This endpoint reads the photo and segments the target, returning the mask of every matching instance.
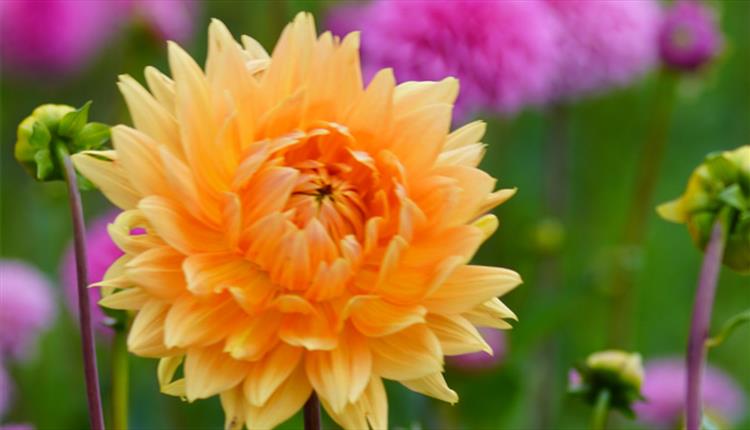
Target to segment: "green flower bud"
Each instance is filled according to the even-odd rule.
[[[26,118],[19,125],[17,131],[17,140],[15,148],[15,157],[30,174],[40,181],[58,180],[64,178],[58,159],[61,149],[71,154],[85,150],[101,149],[109,139],[109,126],[99,123],[88,123],[88,113],[91,102],[87,102],[84,106],[77,110],[70,106],[49,104],[38,107]],[[82,186],[86,186],[88,182],[82,180]]]
[[[644,372],[640,354],[616,350],[608,350],[595,353],[589,356],[585,362],[576,368],[578,380],[572,381],[570,392],[582,398],[593,407],[602,391],[608,391],[611,399],[610,403],[612,408],[619,410],[628,416],[634,416],[632,405],[637,401],[642,399],[640,391],[644,378]]]
[[[660,215],[667,220],[679,223],[685,223],[695,244],[702,250],[708,243],[714,223],[721,218],[727,229],[727,240],[723,264],[741,273],[750,273],[750,146],[744,146],[735,150],[709,155],[706,159],[692,174],[688,182],[687,189],[681,197],[671,202],[663,204],[657,208]]]

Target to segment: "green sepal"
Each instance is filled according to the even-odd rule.
[[[53,161],[49,150],[45,148],[37,151],[34,155],[34,159],[36,166],[36,178],[41,181],[51,179],[55,172],[55,165]]]
[[[105,145],[110,138],[110,127],[102,123],[92,122],[85,125],[73,140],[72,145],[76,151],[89,150],[94,150],[99,149]]]
[[[60,121],[58,129],[58,134],[63,137],[74,138],[85,126],[88,120],[89,109],[92,102],[88,101],[80,108],[72,112],[67,113]]]

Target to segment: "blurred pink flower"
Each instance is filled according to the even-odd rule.
[[[678,0],[665,14],[659,34],[659,45],[662,61],[673,68],[685,70],[694,70],[713,59],[721,47],[722,37],[712,10],[698,1]]]
[[[109,213],[95,220],[88,226],[86,234],[88,273],[88,283],[91,284],[102,280],[107,270],[123,253],[114,243],[109,236],[107,229],[108,224],[114,220],[116,213]],[[60,273],[67,302],[72,313],[77,316],[78,310],[77,282],[75,260],[72,242],[68,247],[63,258]],[[101,297],[99,288],[89,288],[90,302],[92,306],[92,319],[95,329],[104,334],[110,333],[110,328],[105,324],[106,316],[97,304]]]
[[[11,382],[2,362],[0,359],[0,420],[3,418],[8,409],[10,403],[11,391]]]
[[[50,285],[41,272],[26,263],[10,260],[0,260],[0,356],[9,355],[16,359],[25,359],[32,350],[41,332],[48,327],[53,320],[55,315],[54,301]]]
[[[0,430],[34,430],[34,428],[31,424],[25,423],[8,423],[10,424],[6,424],[0,425]]]
[[[446,357],[451,365],[462,370],[473,371],[485,370],[495,368],[501,364],[506,354],[507,349],[506,342],[506,336],[504,332],[493,328],[485,328],[483,327],[478,329],[482,336],[492,349],[494,353],[492,356],[484,352],[477,352],[454,356]]]
[[[115,31],[119,20],[118,8],[108,1],[90,0],[8,0],[0,2],[0,47],[3,65],[19,71],[36,71],[50,74],[75,71],[85,66],[87,62],[108,40]]]
[[[653,67],[658,60],[658,34],[661,14],[659,4],[654,0],[604,1],[583,0],[544,0],[555,11],[563,27],[559,44],[562,59],[555,92],[555,96],[562,99],[575,98],[594,92],[606,90],[610,87],[627,85]]]
[[[141,19],[155,34],[160,39],[182,42],[189,40],[192,34],[193,28],[193,23],[198,7],[198,3],[193,0],[124,0],[131,9],[137,19]]]
[[[328,27],[335,33],[340,35],[355,30],[361,30],[363,60],[365,76],[369,77],[381,68],[392,67],[398,81],[421,80],[438,80],[448,76],[457,77],[462,85],[457,105],[458,116],[465,116],[479,110],[491,110],[511,114],[527,106],[544,102],[549,90],[559,59],[556,43],[559,35],[557,21],[548,8],[539,0],[475,1],[396,1],[378,0],[365,6],[345,5],[333,10],[328,21]]]
[[[670,427],[680,422],[684,407],[685,386],[686,372],[683,358],[666,358],[648,361],[645,366],[645,381],[642,389],[642,393],[646,400],[635,405],[635,410],[640,420],[660,428]],[[706,369],[703,379],[703,399],[705,409],[710,413],[727,422],[736,422],[744,415],[745,396],[736,383],[728,376],[719,369],[710,366]]]

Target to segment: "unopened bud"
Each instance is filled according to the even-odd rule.
[[[693,240],[699,248],[704,249],[710,238],[713,225],[719,220],[725,223],[727,239],[723,263],[732,269],[742,273],[750,272],[750,146],[744,146],[735,150],[711,155],[692,173],[685,192],[680,198],[657,207],[659,214],[667,220],[679,223],[685,223]]]
[[[629,416],[633,416],[632,405],[642,398],[640,391],[644,378],[644,373],[640,354],[616,350],[608,350],[595,353],[589,356],[584,363],[576,368],[576,372],[571,379],[570,392],[581,397],[588,403],[593,406],[596,402],[601,392],[606,390],[609,394],[611,399],[610,403],[612,408],[617,409]]]

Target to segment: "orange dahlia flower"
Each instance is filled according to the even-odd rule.
[[[135,126],[118,125],[111,130],[115,150],[83,152],[75,156],[76,167],[123,211],[108,230],[125,255],[111,267],[102,283],[105,307],[135,311],[127,346],[136,355],[160,358],[158,377],[163,392],[193,400],[220,394],[228,428],[269,428],[281,423],[300,409],[314,389],[332,418],[346,428],[387,427],[387,402],[382,379],[396,380],[411,389],[452,403],[458,399],[442,377],[444,356],[489,349],[474,325],[507,328],[513,313],[496,298],[521,283],[518,274],[507,269],[467,265],[477,248],[497,227],[496,217],[484,214],[513,195],[513,190],[493,191],[495,180],[476,167],[482,157],[484,124],[478,121],[450,133],[452,105],[459,89],[457,81],[395,83],[391,70],[382,70],[365,89],[360,70],[357,33],[340,40],[327,33],[317,37],[312,16],[301,13],[284,31],[271,57],[253,39],[243,36],[240,46],[221,22],[211,22],[205,72],[177,44],[168,45],[171,79],[150,66],[145,73],[150,92],[126,75],[119,82]]]

